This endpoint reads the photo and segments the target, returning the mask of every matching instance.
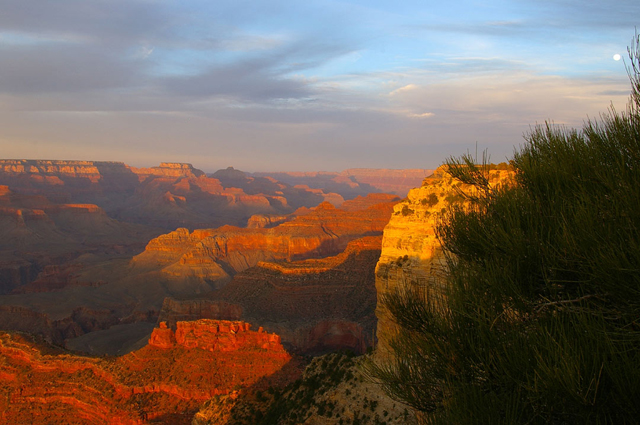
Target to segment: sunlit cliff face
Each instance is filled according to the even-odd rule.
[[[380,304],[380,295],[405,285],[417,285],[426,289],[427,296],[437,297],[442,295],[446,268],[442,249],[436,237],[435,228],[441,214],[452,204],[466,202],[461,193],[470,193],[472,188],[452,178],[446,171],[446,167],[442,166],[431,176],[425,179],[422,186],[411,190],[406,199],[395,205],[393,214],[384,230],[381,255],[376,267],[376,288],[378,295],[378,306],[376,312],[378,319],[377,335],[379,342],[379,351],[384,352],[386,344],[394,334],[394,326],[386,311]],[[514,175],[513,171],[503,170],[491,170],[488,177],[491,185],[511,182]]]

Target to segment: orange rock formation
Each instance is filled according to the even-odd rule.
[[[254,347],[281,352],[282,348],[279,335],[273,334],[268,334],[262,331],[262,327],[258,332],[251,332],[249,323],[238,321],[200,319],[200,320],[188,322],[182,320],[176,323],[177,328],[175,332],[166,326],[166,322],[161,322],[158,328],[154,329],[149,341],[149,345],[161,348],[173,348],[177,346],[182,346],[188,348],[198,348],[210,351],[219,351],[223,352],[234,351],[247,347]]]
[[[387,195],[372,195],[348,204],[349,210],[335,208],[332,204],[325,202],[306,214],[302,214],[273,228],[242,228],[226,226],[215,229],[201,229],[191,232],[183,228],[151,240],[143,253],[132,259],[132,266],[139,268],[160,268],[166,275],[183,276],[193,276],[201,279],[228,281],[230,275],[256,265],[260,261],[289,261],[334,255],[344,250],[349,242],[362,236],[379,234],[388,221],[393,207],[399,198]]]
[[[276,335],[250,331],[249,325],[241,322],[198,321],[191,323],[178,322],[178,338],[174,337],[171,329],[161,327],[154,331],[151,344],[142,349],[119,358],[105,359],[75,356],[35,344],[20,336],[0,332],[0,422],[14,425],[58,423],[97,424],[142,424],[148,421],[177,424],[188,424],[200,403],[216,395],[229,393],[234,387],[252,385],[262,378],[274,374],[292,359],[282,348]],[[295,370],[285,381],[297,378]]]

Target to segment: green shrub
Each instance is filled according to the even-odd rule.
[[[630,50],[632,94],[626,113],[608,112],[597,121],[587,121],[580,132],[548,124],[535,127],[526,137],[526,145],[513,157],[516,184],[509,187],[490,187],[486,181],[491,167],[477,164],[469,155],[447,161],[451,175],[464,184],[476,186],[479,194],[467,209],[455,204],[449,207],[436,231],[446,253],[448,269],[446,299],[426,298],[421,288],[408,285],[381,298],[399,328],[397,335],[390,343],[392,357],[387,361],[367,366],[369,373],[379,380],[391,395],[420,411],[426,424],[634,424],[640,417],[640,323],[640,53],[640,37],[636,36]]]

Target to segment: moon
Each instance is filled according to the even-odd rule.
[[[619,54],[615,54],[614,53],[613,58],[615,61],[619,61],[621,59],[621,55]]]

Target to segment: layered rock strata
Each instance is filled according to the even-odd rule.
[[[151,345],[119,358],[93,358],[76,356],[34,343],[18,335],[0,333],[0,423],[17,424],[77,423],[82,424],[142,424],[150,422],[158,423],[189,424],[200,403],[216,395],[227,394],[235,389],[254,385],[279,371],[289,363],[291,358],[278,342],[277,336],[248,330],[248,325],[240,322],[214,324],[205,321],[179,325],[184,335],[170,338],[164,346]],[[295,371],[289,371],[280,385],[297,378]],[[163,341],[162,332],[169,333],[171,329],[161,328],[154,333],[157,340]]]
[[[188,348],[199,348],[204,350],[213,351],[229,352],[247,348],[256,347],[280,353],[284,356],[288,356],[282,349],[280,338],[277,334],[269,334],[264,332],[263,328],[259,328],[257,332],[250,331],[251,324],[241,321],[200,319],[196,321],[188,322],[183,321],[177,322],[175,332],[166,326],[166,322],[160,322],[159,327],[154,330],[149,341],[149,345],[166,349],[182,346]]]
[[[389,341],[395,333],[395,328],[386,311],[380,303],[381,296],[404,285],[416,285],[422,288],[427,298],[436,299],[443,296],[445,291],[444,282],[446,266],[441,246],[436,236],[435,229],[440,216],[451,204],[467,202],[463,194],[471,194],[474,188],[462,184],[447,173],[446,167],[442,166],[432,175],[426,178],[420,187],[412,189],[405,200],[395,205],[393,214],[383,233],[381,255],[376,267],[376,288],[379,302],[375,312],[378,320],[377,334],[379,343],[378,352],[385,352]],[[492,169],[487,176],[491,185],[507,184],[512,181],[513,171]]]
[[[169,324],[199,315],[211,319],[241,319],[250,323],[255,327],[260,326],[281,336],[283,344],[297,351],[308,353],[316,353],[342,349],[349,349],[360,354],[373,344],[376,322],[374,312],[376,301],[374,267],[380,255],[381,237],[363,237],[350,242],[345,251],[336,256],[292,262],[259,262],[256,266],[237,274],[231,282],[223,288],[210,294],[208,299],[184,300],[165,299],[159,320],[166,320]]]
[[[251,177],[240,171],[231,169],[221,170],[210,177],[190,164],[176,163],[161,163],[159,167],[137,168],[118,162],[38,160],[0,160],[0,184],[8,186],[21,194],[40,195],[55,203],[96,204],[107,212],[110,218],[172,230],[178,227],[198,228],[219,226],[226,224],[245,225],[247,218],[254,214],[287,214],[302,206],[312,207],[326,200],[342,202],[342,198],[339,194],[325,193],[322,189],[296,188],[265,177]]]
[[[291,220],[271,228],[242,228],[227,226],[215,229],[201,229],[189,232],[185,227],[151,240],[143,253],[132,259],[132,266],[139,269],[150,268],[161,269],[166,275],[185,276],[192,276],[213,281],[220,280],[224,282],[232,275],[256,265],[261,261],[290,261],[334,255],[344,250],[349,242],[362,236],[379,234],[388,222],[396,197],[373,197],[386,202],[374,203],[365,199],[359,203],[367,207],[361,210],[353,205],[349,212],[325,202],[306,214],[300,214]]]

